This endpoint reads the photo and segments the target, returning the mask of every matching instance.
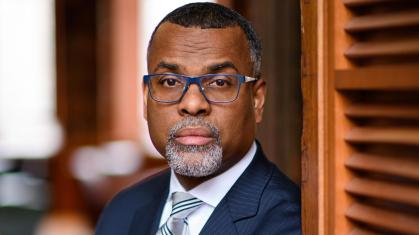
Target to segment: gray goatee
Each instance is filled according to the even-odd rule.
[[[188,117],[178,122],[169,130],[168,141],[166,147],[166,156],[169,166],[177,173],[181,175],[193,177],[201,177],[208,176],[216,172],[221,167],[222,159],[222,151],[221,142],[218,129],[211,123],[201,118],[192,117]],[[206,145],[184,145],[175,141],[176,133],[183,128],[188,127],[198,127],[198,126],[207,128],[211,131],[211,136],[217,140]]]

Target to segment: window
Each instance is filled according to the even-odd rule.
[[[55,67],[54,4],[54,0],[0,0],[0,121],[0,158],[42,158],[49,157],[57,151],[61,144],[61,130],[56,118],[55,107]]]

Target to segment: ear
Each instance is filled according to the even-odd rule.
[[[264,80],[263,79],[259,79],[254,83],[253,88],[254,107],[255,117],[256,123],[260,123],[262,120],[266,94],[267,92],[266,84]]]
[[[148,86],[144,83],[142,84],[143,88],[143,116],[146,121],[147,121],[147,106],[148,94],[149,90],[148,92]]]

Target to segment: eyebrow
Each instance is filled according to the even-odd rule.
[[[234,69],[237,73],[238,71],[238,70],[235,65],[232,62],[228,61],[224,61],[226,62],[212,64],[212,65],[207,66],[207,71],[210,73],[216,73],[228,68]],[[167,69],[171,71],[178,71],[180,65],[169,63],[161,60],[154,70],[155,71],[158,69]]]
[[[168,63],[164,61],[161,61],[156,67],[154,70],[156,70],[160,68],[165,69],[167,69],[173,71],[177,71],[179,68],[180,67],[176,64]]]
[[[218,63],[208,66],[207,69],[209,72],[213,73],[221,71],[227,68],[230,68],[236,70],[234,71],[238,71],[238,70],[235,65],[231,62],[229,61],[225,61],[227,62]]]

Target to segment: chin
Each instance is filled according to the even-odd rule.
[[[203,177],[212,175],[219,171],[221,167],[222,163],[222,151],[221,147],[211,149],[211,151],[176,151],[176,149],[167,149],[166,154],[169,166],[178,174],[191,177]]]

